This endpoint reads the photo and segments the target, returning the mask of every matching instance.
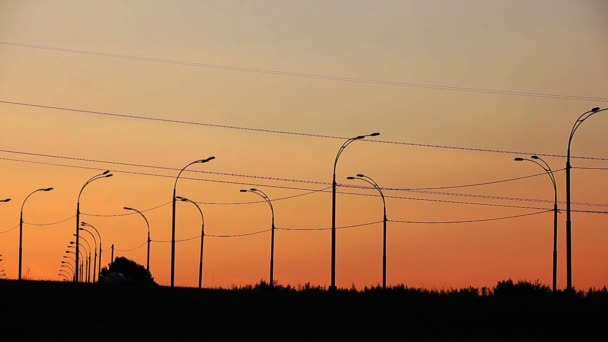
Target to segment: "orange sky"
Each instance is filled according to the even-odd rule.
[[[551,283],[553,220],[551,212],[496,221],[453,223],[530,214],[552,208],[553,192],[549,177],[536,164],[514,162],[512,158],[538,152],[556,172],[559,203],[558,288],[565,288],[565,156],[570,129],[580,114],[594,107],[607,107],[606,21],[608,8],[603,1],[536,1],[387,1],[379,4],[365,1],[308,2],[299,4],[271,1],[261,3],[180,1],[176,4],[146,1],[69,2],[4,1],[0,3],[0,197],[13,199],[0,205],[0,266],[10,279],[18,276],[19,213],[26,195],[41,187],[54,187],[53,192],[33,194],[24,205],[23,276],[32,279],[55,279],[67,244],[75,231],[76,196],[87,179],[108,168],[115,176],[88,185],[81,199],[82,220],[93,224],[101,233],[103,266],[109,263],[111,244],[116,254],[146,265],[146,226],[142,218],[122,209],[125,205],[144,211],[152,231],[150,271],[160,284],[170,284],[171,196],[177,170],[194,160],[214,156],[214,161],[187,170],[178,183],[178,194],[199,202],[205,218],[204,287],[228,287],[268,280],[270,251],[270,209],[256,194],[238,192],[243,188],[259,187],[273,200],[276,226],[274,279],[280,284],[329,286],[330,274],[332,166],[342,140],[309,136],[351,137],[378,131],[381,136],[349,145],[340,158],[336,172],[339,184],[366,185],[345,178],[360,172],[370,176],[385,190],[388,218],[387,283],[430,288],[490,287],[507,278]],[[576,133],[572,150],[574,166],[598,169],[572,169],[573,235],[573,283],[576,288],[600,288],[608,284],[608,215],[581,211],[608,211],[608,156],[606,138],[608,114],[607,110],[585,122]],[[382,274],[382,202],[376,190],[339,186],[336,215],[338,228],[336,242],[336,283],[340,287],[379,285]],[[197,287],[201,220],[191,203],[177,205],[175,285]],[[14,102],[191,122],[203,125],[150,121],[10,104]],[[498,181],[540,174],[529,178],[475,187],[449,187]],[[439,188],[430,193],[404,191],[413,188]],[[296,132],[302,135],[266,132]]]

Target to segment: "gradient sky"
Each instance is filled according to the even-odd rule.
[[[0,266],[10,278],[17,278],[20,209],[26,196],[37,188],[53,186],[53,192],[34,194],[24,206],[23,276],[32,279],[61,279],[57,274],[66,246],[74,234],[77,195],[86,180],[108,168],[115,176],[88,185],[81,199],[82,220],[91,223],[101,232],[104,267],[109,261],[112,243],[116,254],[146,264],[146,227],[142,218],[122,209],[124,205],[142,210],[150,222],[152,242],[150,270],[160,285],[170,284],[171,195],[178,170],[193,160],[216,156],[209,164],[191,166],[178,182],[178,194],[199,202],[205,218],[204,287],[246,286],[269,278],[270,209],[256,194],[238,192],[241,188],[259,187],[274,201],[276,230],[274,279],[281,285],[330,285],[331,187],[333,164],[343,139],[266,132],[262,130],[340,137],[352,137],[378,131],[382,136],[351,144],[340,157],[336,173],[339,185],[368,185],[345,178],[360,172],[370,176],[385,190],[388,217],[387,284],[438,289],[488,286],[505,279],[536,281],[551,286],[553,219],[551,212],[508,219],[482,222],[461,222],[533,214],[552,208],[554,192],[549,178],[538,165],[512,159],[538,153],[556,171],[559,205],[558,288],[565,288],[565,159],[569,132],[578,116],[593,107],[608,107],[608,23],[608,5],[603,1],[289,1],[0,1],[0,197],[13,199],[0,205]],[[572,144],[573,166],[593,169],[572,169],[573,267],[573,285],[580,289],[605,287],[608,282],[608,182],[608,110],[583,123]],[[339,186],[337,198],[337,227],[336,242],[336,285],[347,288],[379,285],[382,273],[382,202],[376,190]],[[197,286],[201,221],[197,210],[190,203],[177,203],[175,286]],[[12,104],[6,102],[59,107],[254,129],[248,130],[122,118]],[[448,188],[532,176],[537,176],[482,186]],[[426,194],[405,189],[440,188]]]

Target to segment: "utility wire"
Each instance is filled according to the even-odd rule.
[[[72,108],[56,106],[43,105],[30,103],[0,100],[0,103],[12,105],[24,106],[73,112],[77,113],[131,119],[154,121],[168,123],[182,124],[239,130],[289,135],[344,140],[351,137],[316,134],[308,133],[266,129],[214,124],[180,120],[151,117],[139,115],[123,114]],[[502,150],[498,149],[490,149],[431,144],[402,142],[373,139],[365,139],[361,142],[376,143],[380,143],[409,146],[455,150],[495,153],[517,155],[535,155],[548,157],[565,158],[568,156],[563,155],[543,153]],[[597,160],[608,161],[608,158],[602,157],[570,156],[570,158],[576,159]]]
[[[163,170],[180,171],[180,169],[155,165],[128,163],[114,161],[94,159],[59,155],[38,153],[23,151],[10,150],[0,149],[0,153],[4,153],[58,159],[113,165],[127,166],[147,168]],[[392,187],[383,187],[382,189],[386,191],[407,191],[430,190],[450,189],[491,185],[535,177],[547,174],[545,172],[519,177],[478,183],[433,187],[404,188]],[[185,172],[237,177],[258,179],[278,181],[325,185],[331,185],[330,182],[289,178],[274,177],[231,173],[200,170],[185,170]],[[367,189],[374,189],[368,186],[364,186],[345,184],[340,184],[341,186],[362,188]],[[565,169],[554,170],[553,173],[556,173],[565,170]],[[129,213],[130,216],[135,213]]]
[[[490,199],[496,199],[503,200],[553,203],[552,201],[546,200],[508,197],[502,196],[478,195],[473,194],[429,192],[413,189],[387,188],[387,190],[410,191],[437,195],[443,195],[467,197],[474,197]],[[318,192],[325,192],[329,188],[321,189],[298,188],[263,184],[255,184],[205,179],[182,177],[185,179],[221,183],[236,184],[250,186],[250,185],[293,190],[306,191],[310,193],[295,195],[302,196]],[[98,168],[94,168],[68,165],[24,160],[7,158],[0,157],[0,160],[5,160],[49,165],[99,170]],[[162,177],[169,177],[173,178],[173,176],[145,173],[130,171],[125,171],[115,170],[115,172],[121,172],[129,174],[144,175]],[[571,202],[572,204],[590,206],[608,206],[608,204],[581,202]],[[339,184],[340,186],[345,187],[365,189],[373,189],[369,187],[349,184]],[[540,173],[534,175],[509,179],[504,181],[509,181],[541,175],[546,173]],[[127,214],[95,214],[95,216],[124,216]],[[369,194],[351,193],[346,194],[363,195],[367,196]],[[400,198],[393,196],[385,196],[388,198]],[[166,203],[159,206],[159,207],[169,204]],[[495,181],[494,184],[501,181]],[[378,196],[376,193],[372,196]],[[205,202],[196,202],[200,204]],[[207,204],[213,204],[211,201]],[[150,209],[156,209],[156,207]]]
[[[11,228],[5,228],[5,230],[0,231],[0,234],[6,233],[16,229],[19,228],[19,225],[17,225]]]
[[[75,217],[75,215],[73,215],[69,217],[55,222],[47,223],[32,223],[24,221],[24,223],[31,225],[38,226],[46,226],[59,224],[69,220]]]
[[[136,247],[129,249],[116,249],[115,247],[115,251],[120,252],[129,252],[137,249],[142,247],[143,246],[148,242],[146,240],[145,242]]]
[[[446,203],[475,205],[501,207],[511,208],[532,209],[545,209],[545,208],[522,206],[517,206],[500,204],[458,201],[431,199],[426,199],[413,197],[393,196],[386,195],[385,198],[401,199],[406,200],[425,201]],[[328,192],[327,190],[323,190],[270,185],[268,184],[254,184],[250,183],[234,182],[215,180],[196,178],[184,177],[181,179],[231,184],[238,184],[243,185],[285,189],[316,192]],[[96,170],[99,171],[104,169],[90,167],[78,166],[41,162],[11,159],[7,158],[0,158],[0,160],[6,160],[23,162],[48,165]],[[162,177],[166,177],[175,178],[172,176],[162,175],[156,174],[130,171],[112,170],[115,172],[129,174]],[[339,191],[336,193],[352,195],[374,197],[378,197],[378,194],[370,194]]]
[[[308,231],[323,230],[334,229],[331,227],[327,227],[309,228],[305,228],[283,227],[276,227],[274,228],[282,230],[303,231]],[[336,226],[336,229],[343,229],[359,227],[372,225],[374,224],[381,223],[384,221],[376,221],[372,222],[357,224],[342,226]]]
[[[424,224],[452,224],[471,223],[492,221],[503,220],[523,217],[537,215],[553,211],[553,209],[547,209],[545,210],[539,211],[531,213],[499,217],[489,218],[483,219],[467,220],[445,221],[419,221],[397,220],[393,220],[391,219],[387,221],[399,223]]]
[[[140,61],[163,63],[212,69],[227,71],[232,71],[273,75],[305,78],[349,82],[389,86],[409,87],[429,89],[449,91],[501,95],[533,97],[555,99],[608,102],[606,99],[598,97],[554,94],[535,92],[497,89],[465,87],[424,83],[420,83],[361,78],[344,76],[287,71],[259,68],[224,65],[185,61],[170,59],[112,53],[99,51],[65,48],[45,45],[24,43],[5,41],[0,41],[1,45],[66,53],[97,56]]]

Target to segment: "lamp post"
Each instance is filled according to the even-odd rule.
[[[386,287],[386,261],[387,239],[387,223],[386,204],[384,195],[382,190],[380,186],[370,177],[363,174],[358,174],[355,176],[350,176],[346,179],[359,179],[364,181],[372,185],[380,194],[383,204],[383,245],[382,268],[382,286],[384,290]]]
[[[343,153],[344,149],[354,141],[363,139],[366,137],[378,136],[381,133],[376,132],[366,135],[361,135],[351,138],[347,139],[341,146],[338,151],[336,155],[333,167],[332,195],[332,216],[331,239],[331,284],[329,288],[330,291],[336,290],[335,279],[335,262],[336,246],[335,242],[336,236],[336,189],[337,185],[336,180],[336,173],[337,163],[340,156]]]
[[[571,171],[571,165],[570,161],[571,153],[571,143],[574,135],[579,126],[586,120],[593,115],[602,111],[608,110],[608,107],[601,109],[599,107],[595,107],[581,114],[575,122],[570,132],[567,148],[566,177],[566,204],[567,208],[566,221],[566,242],[567,264],[567,289],[572,291],[572,260],[571,237],[572,224],[571,217],[571,189],[570,191],[571,183],[570,179]]]
[[[150,246],[151,242],[150,231],[150,226],[148,221],[144,214],[140,211],[136,209],[129,207],[123,207],[123,209],[137,212],[144,220],[146,224],[147,228],[147,250],[146,265],[146,269],[149,273],[150,255]]]
[[[254,188],[248,189],[250,190],[245,189],[241,189],[240,192],[252,192],[263,198],[269,206],[271,211],[271,241],[270,264],[269,288],[273,288],[274,284],[274,251],[275,229],[275,220],[274,209],[271,201],[269,197],[261,190]]]
[[[171,248],[171,256],[170,279],[170,285],[173,289],[174,285],[174,277],[175,255],[175,226],[176,218],[175,214],[176,208],[176,192],[177,182],[181,174],[185,169],[191,165],[198,163],[206,163],[216,158],[213,156],[205,159],[202,159],[191,162],[185,166],[181,169],[176,177],[173,190],[172,203],[172,225]]]
[[[83,221],[81,224],[82,227],[86,226],[92,228],[96,233],[99,239],[99,262],[97,266],[98,267],[97,272],[98,276],[99,275],[101,271],[102,259],[102,240],[99,231],[92,225],[88,223]]]
[[[195,202],[187,198],[179,196],[176,196],[176,199],[181,201],[188,202],[192,203],[198,210],[201,218],[201,239],[199,263],[198,288],[200,289],[202,286],[203,258],[204,236],[205,236],[204,229],[204,218],[203,213],[199,205]]]
[[[76,245],[75,262],[77,266],[79,262],[79,242],[80,236],[79,232],[80,222],[80,199],[83,192],[86,186],[92,182],[98,179],[109,177],[113,176],[108,169],[100,174],[95,175],[85,182],[80,191],[78,197],[77,201],[76,220],[76,242],[75,247]],[[78,267],[76,267],[75,278],[75,282],[78,282],[80,274],[79,273]]]
[[[85,282],[89,282],[90,280],[90,268],[91,250],[90,243],[83,237],[79,238],[85,242],[87,247],[85,249],[85,245],[81,244],[80,244],[83,248],[85,252],[84,253],[85,274],[83,276]],[[75,245],[74,241],[70,241],[71,247]]]
[[[23,217],[23,209],[26,202],[28,198],[37,192],[46,192],[51,191],[54,189],[51,187],[47,188],[42,188],[35,190],[29,194],[27,195],[22,204],[20,212],[19,236],[19,244],[18,267],[18,280],[22,280],[22,240],[23,222],[24,224]]]
[[[65,250],[66,255],[73,254],[74,254],[74,258],[69,257],[74,261],[75,265],[75,272],[81,272],[82,270],[82,259],[81,261],[82,255],[82,250],[81,252],[79,248],[77,253],[74,245],[75,241],[70,241],[70,243],[67,247],[66,252]],[[78,259],[80,263],[76,263],[76,254],[80,254]],[[69,249],[71,248],[75,249],[73,250]]]
[[[74,271],[74,267],[68,262],[64,260],[62,260],[61,263],[61,267],[65,267],[69,268],[69,269],[72,273],[73,275]]]
[[[92,282],[95,283],[96,281],[97,261],[97,240],[94,234],[90,231],[84,228],[80,227],[79,229],[86,232],[90,234],[94,241],[93,244],[94,255],[93,258],[93,267]]]
[[[527,161],[532,162],[536,164],[542,168],[550,178],[554,190],[553,227],[553,232],[552,275],[552,289],[555,293],[557,289],[557,241],[558,229],[557,231],[558,221],[557,217],[558,213],[558,200],[557,183],[553,172],[548,163],[541,158],[533,154],[530,159],[518,157],[513,159],[516,161]],[[539,160],[540,162],[536,161]]]

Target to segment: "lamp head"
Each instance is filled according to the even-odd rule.
[[[114,175],[112,174],[106,174],[105,177],[111,177]]]
[[[600,110],[600,108],[599,107],[596,107],[592,108],[591,112],[595,113],[596,112]]]
[[[210,161],[216,158],[214,157],[216,156],[212,156],[208,158],[201,161],[203,163],[209,162]]]
[[[251,188],[250,191],[257,191],[257,189],[255,188]]]
[[[110,170],[107,170],[103,172],[102,175],[106,175],[110,173]]]
[[[0,201],[1,202],[8,202],[12,200],[9,198],[1,200]]]
[[[515,160],[513,161],[523,161],[524,159],[525,158],[517,157],[513,159]]]
[[[81,226],[86,226],[89,224],[83,221],[81,222]]]
[[[355,176],[360,177],[365,177],[365,175],[363,174],[358,174]]]
[[[248,190],[244,189],[240,189],[240,192],[248,192]]]
[[[188,199],[180,196],[176,196],[176,199],[182,201],[188,201]]]
[[[356,178],[352,176],[348,176],[347,179],[352,180]]]
[[[363,135],[359,135],[361,136],[357,136],[354,138],[352,139],[355,140],[363,139],[366,137]]]
[[[129,207],[125,207],[127,206],[123,207],[123,209],[128,210],[135,210],[133,208]]]
[[[381,134],[378,132],[373,132],[375,133],[372,133],[368,136],[372,137],[374,136],[378,136]]]
[[[536,155],[532,155],[531,158],[534,159],[541,159]]]
[[[43,191],[51,191],[55,189],[52,187],[48,187],[50,188],[45,188],[41,190]]]

